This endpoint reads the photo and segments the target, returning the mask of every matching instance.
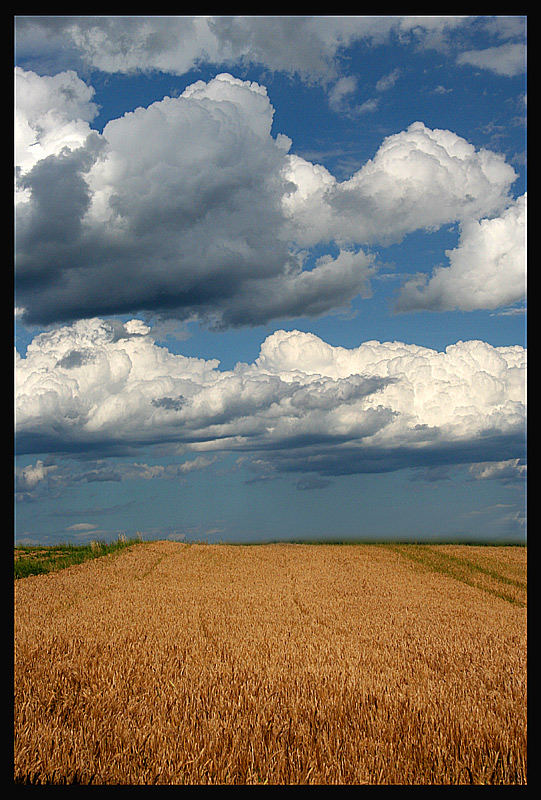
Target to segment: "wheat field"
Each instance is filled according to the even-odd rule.
[[[526,547],[277,544],[247,546],[195,544],[151,541],[53,573],[28,577],[15,582],[14,738],[14,781],[27,784],[176,785],[526,784]]]

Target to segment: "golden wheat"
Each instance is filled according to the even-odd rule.
[[[475,585],[407,558],[399,549],[379,546],[288,545],[238,546],[159,542],[137,544],[127,550],[63,570],[17,581],[15,604],[15,781],[39,784],[220,784],[526,784],[526,621],[524,604]],[[525,548],[444,548],[440,552],[480,565],[491,587],[499,575],[525,584]]]

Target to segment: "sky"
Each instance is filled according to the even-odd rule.
[[[146,539],[249,542],[288,539],[386,539],[524,542],[526,535],[526,18],[522,16],[215,16],[15,16],[14,22],[15,168],[15,543],[85,542],[140,534]]]

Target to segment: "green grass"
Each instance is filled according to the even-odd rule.
[[[224,543],[230,545],[247,546],[277,544],[329,545],[373,545],[377,546],[388,545],[410,545],[414,546],[445,545],[483,546],[490,547],[499,546],[526,547],[526,541],[506,540],[485,540],[453,538],[425,538],[421,539],[403,538],[351,538],[306,538],[260,539],[240,541],[219,541],[211,543]],[[186,540],[184,544],[199,543],[199,540]],[[200,543],[208,543],[201,539]]]
[[[91,559],[114,553],[127,547],[142,542],[140,537],[128,539],[123,537],[115,541],[107,543],[103,541],[95,541],[84,545],[62,544],[47,546],[17,546],[14,550],[14,575],[15,579],[27,577],[31,575],[43,574],[62,569],[75,564],[79,564]]]

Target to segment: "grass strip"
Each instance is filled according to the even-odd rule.
[[[525,585],[520,582],[510,578],[495,571],[464,558],[440,552],[428,545],[388,545],[386,547],[414,562],[432,571],[446,575],[463,583],[491,594],[521,607],[525,607],[526,603],[511,595],[493,588],[481,585],[475,578],[475,573],[483,574],[501,583],[514,586],[525,590]]]
[[[448,553],[443,553],[435,550],[431,547],[427,547],[439,557],[446,559],[450,562],[454,562],[458,566],[463,566],[468,569],[484,574],[496,580],[516,587],[521,589],[525,589],[526,585],[525,581],[521,581],[510,577],[496,571],[466,558]]]
[[[15,548],[14,578],[18,579],[39,574],[44,574],[55,571],[99,557],[111,554],[142,541],[140,537],[132,538],[121,537],[117,540],[109,543],[102,541],[93,541],[84,545],[63,544],[47,546],[21,546]]]

